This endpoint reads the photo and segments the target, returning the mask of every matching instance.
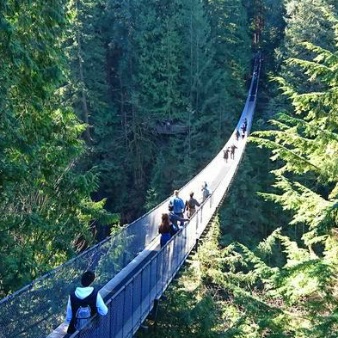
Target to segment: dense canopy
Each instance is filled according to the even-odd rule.
[[[264,64],[252,141],[227,199],[219,211],[208,240],[178,282],[168,291],[168,301],[161,309],[155,336],[176,337],[335,337],[337,329],[337,182],[338,118],[337,114],[338,6],[335,0],[122,0],[89,0],[23,1],[9,0],[0,4],[0,81],[0,211],[0,296],[5,296],[72,257],[90,245],[109,235],[114,229],[135,219],[161,201],[186,182],[211,159],[232,131],[241,111],[255,53],[260,49]]]

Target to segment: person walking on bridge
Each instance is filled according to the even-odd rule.
[[[210,190],[209,190],[207,182],[204,182],[204,183],[201,190],[202,190],[202,194],[203,198],[202,202],[203,202],[208,198],[210,194]]]
[[[161,234],[160,243],[161,248],[171,239],[172,235],[172,231],[173,231],[171,222],[170,221],[169,214],[167,213],[163,213],[162,216],[161,220],[161,224],[159,226],[159,233]]]
[[[241,128],[242,130],[242,138],[244,139],[246,133],[247,127],[247,119],[245,118]]]
[[[236,141],[238,141],[240,137],[240,133],[238,129],[236,129],[236,135],[235,133],[236,139]]]
[[[187,210],[187,214],[188,218],[191,218],[194,213],[196,212],[196,207],[198,206],[199,208],[200,204],[194,197],[194,192],[192,192],[191,191],[189,200],[187,200],[185,206],[185,210]]]
[[[230,158],[233,159],[234,159],[235,155],[235,149],[237,149],[237,146],[234,144],[232,144],[230,148]]]
[[[245,137],[246,132],[246,128],[247,128],[245,124],[243,124],[241,128],[242,130],[242,139],[246,138]]]
[[[230,150],[228,146],[226,149],[223,149],[223,156],[227,164],[229,156],[229,152]]]
[[[189,219],[187,218],[181,217],[174,213],[173,210],[173,206],[169,206],[169,214],[168,212],[170,223],[171,221],[171,233],[172,237],[174,235],[181,229],[185,222],[189,221]],[[177,223],[180,222],[180,225]]]
[[[81,279],[81,286],[76,288],[75,291],[70,294],[67,305],[66,321],[69,325],[67,331],[68,334],[71,334],[75,332],[80,329],[78,325],[79,321],[84,321],[88,322],[90,317],[91,317],[98,313],[98,314],[103,316],[108,313],[108,309],[103,300],[99,292],[94,287],[90,286],[95,279],[95,273],[91,271],[87,271],[82,274]],[[88,308],[89,314],[87,318],[79,319],[79,310],[84,308]]]
[[[173,210],[174,214],[179,215],[177,216],[183,217],[183,214],[185,207],[184,201],[179,196],[179,191],[175,189],[173,198],[170,200],[169,205],[173,207]]]

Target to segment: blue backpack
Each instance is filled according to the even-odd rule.
[[[91,309],[89,305],[85,306],[80,306],[77,311],[75,317],[75,321],[74,325],[77,331],[78,330],[79,331],[86,327],[89,324],[91,316]]]
[[[71,322],[67,331],[67,333],[73,333],[77,330],[82,330],[90,327],[89,323],[90,323],[92,316],[97,313],[96,306],[96,301],[98,292],[95,288],[92,293],[85,298],[84,299],[80,299],[76,297],[75,292],[70,293],[70,298],[73,316]]]

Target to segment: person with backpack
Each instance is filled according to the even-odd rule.
[[[81,286],[76,288],[70,295],[67,304],[66,323],[70,323],[66,332],[70,334],[80,330],[86,327],[90,321],[90,318],[97,313],[103,316],[108,313],[108,309],[103,300],[100,294],[94,287],[90,286],[95,279],[95,274],[91,271],[87,271],[82,274],[81,279]]]
[[[199,208],[200,204],[194,197],[194,192],[192,192],[191,191],[189,200],[186,201],[185,210],[187,210],[187,214],[188,218],[191,218],[194,213],[196,212],[196,207],[198,206]]]

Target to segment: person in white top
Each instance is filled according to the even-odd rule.
[[[77,287],[74,292],[71,293],[68,299],[66,315],[66,323],[69,324],[68,328],[67,333],[74,333],[76,330],[74,325],[75,321],[75,316],[77,309],[81,306],[85,305],[89,305],[91,309],[92,316],[97,313],[103,316],[108,313],[108,309],[104,302],[102,297],[98,291],[96,291],[94,287],[90,286],[95,279],[95,274],[91,271],[87,271],[82,274],[81,280],[81,287]]]

